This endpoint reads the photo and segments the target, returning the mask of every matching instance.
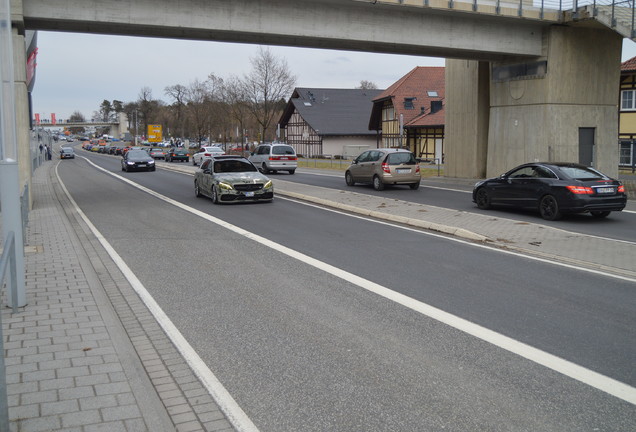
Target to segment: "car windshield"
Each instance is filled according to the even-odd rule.
[[[294,149],[290,146],[273,146],[272,149],[272,154],[279,155],[293,155],[295,154]]]
[[[388,155],[387,162],[389,165],[410,164],[416,164],[416,159],[412,153],[404,152],[400,152],[396,153],[391,153]]]
[[[217,173],[247,172],[253,172],[258,170],[252,164],[246,161],[238,160],[225,160],[221,161],[214,161],[214,171]]]
[[[148,156],[148,154],[143,150],[130,150],[128,153],[129,156],[127,157],[132,158],[134,157],[139,158],[143,158]]]
[[[590,180],[603,179],[607,178],[606,176],[597,171],[590,168],[585,167],[567,166],[558,167],[564,174],[573,179],[580,180]]]

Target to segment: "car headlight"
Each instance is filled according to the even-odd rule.
[[[156,162],[153,160],[147,162],[150,164],[154,164]]]
[[[224,182],[219,182],[218,186],[219,186],[220,189],[227,190],[231,190],[233,189],[232,185],[229,184]]]
[[[270,180],[264,185],[264,189],[268,189],[272,187],[273,185],[273,184],[272,180]]]
[[[133,165],[136,163],[129,161],[125,162],[129,165]]]

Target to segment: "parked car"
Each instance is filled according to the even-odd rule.
[[[287,171],[293,175],[297,167],[297,156],[294,148],[286,144],[261,144],[249,155],[249,160],[265,174],[271,171],[275,173],[278,171]]]
[[[172,147],[166,154],[165,158],[166,162],[172,162],[176,160],[184,162],[189,162],[189,153],[186,149],[179,147]]]
[[[389,184],[394,185],[409,185],[410,188],[415,190],[419,188],[421,179],[421,174],[419,161],[412,152],[404,149],[388,148],[379,148],[365,151],[352,161],[351,165],[347,169],[345,173],[345,180],[348,186],[353,186],[357,183],[369,183],[373,185],[374,189],[379,191],[384,189],[385,185]]]
[[[200,165],[204,159],[225,154],[225,151],[219,147],[215,146],[205,146],[201,147],[199,151],[194,153],[192,157],[192,164],[195,166]]]
[[[165,160],[167,152],[162,148],[156,147],[148,149],[148,154],[154,159],[163,159]]]
[[[143,150],[137,149],[133,149],[126,152],[121,159],[121,163],[122,171],[127,171],[125,172],[136,170],[155,171],[156,169],[155,162],[153,158],[149,156],[147,152]]]
[[[621,183],[592,168],[574,163],[527,163],[519,166],[498,177],[477,182],[473,190],[473,200],[480,209],[489,209],[495,206],[502,206],[537,210],[545,220],[558,220],[566,213],[577,213],[588,212],[596,218],[605,218],[613,211],[622,211],[626,205],[627,197],[624,187]]]
[[[273,182],[263,174],[246,158],[233,155],[221,155],[216,157],[203,160],[199,169],[195,172],[194,185],[195,193],[197,197],[205,196],[210,197],[215,204],[227,202],[248,201],[272,201],[274,196]]]
[[[60,159],[73,158],[75,157],[74,153],[74,149],[71,147],[61,147],[60,150]]]

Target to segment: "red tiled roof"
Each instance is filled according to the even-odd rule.
[[[406,126],[444,125],[444,119],[443,109],[433,114],[430,114],[432,101],[443,101],[445,97],[445,67],[416,67],[375,98],[373,102],[378,102],[386,99],[391,98],[396,114],[403,116],[403,124]],[[409,98],[413,98],[413,108],[409,109],[405,108],[404,100]],[[437,96],[428,96],[430,91],[437,92]]]
[[[625,72],[636,71],[636,57],[634,57],[626,61],[621,64],[621,72]]]

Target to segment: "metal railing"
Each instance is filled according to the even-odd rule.
[[[426,7],[476,12],[480,13],[557,22],[575,21],[580,19],[589,18],[595,19],[626,37],[632,39],[636,39],[634,10],[636,0],[422,0],[421,6]],[[415,1],[395,0],[360,0],[376,4],[381,3],[414,6],[418,5]]]
[[[18,296],[17,291],[17,269],[15,243],[15,233],[10,230],[3,244],[2,254],[0,260],[0,287],[4,286],[5,282],[6,270],[9,269],[9,281],[8,286],[12,294],[12,305],[11,305],[13,313],[17,313],[17,300]]]

